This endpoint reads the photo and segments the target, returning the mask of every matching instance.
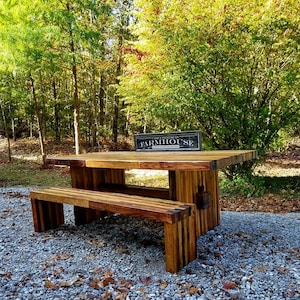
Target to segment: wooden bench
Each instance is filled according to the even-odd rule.
[[[30,193],[32,208],[34,228],[36,232],[39,232],[55,228],[64,223],[63,204],[69,204],[80,207],[93,209],[144,218],[164,223],[166,270],[173,273],[178,271],[191,261],[196,258],[195,210],[195,205],[156,198],[108,192],[103,192],[73,188],[47,188],[49,189],[35,190]]]

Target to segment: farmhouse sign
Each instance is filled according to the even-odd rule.
[[[201,150],[201,131],[185,131],[183,132],[160,133],[144,134],[138,134],[134,135],[135,149],[137,151],[174,151],[191,150],[189,151]]]

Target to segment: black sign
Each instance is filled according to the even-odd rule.
[[[134,135],[135,147],[135,151],[174,151],[191,150],[189,151],[201,150],[201,131],[185,131],[183,132],[162,133],[142,134],[138,134]]]

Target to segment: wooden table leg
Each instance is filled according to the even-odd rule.
[[[174,193],[176,193],[176,200],[179,201],[189,203],[195,203],[196,195],[198,191],[199,186],[204,188],[204,192],[208,192],[210,196],[210,207],[202,209],[197,209],[196,216],[196,233],[197,237],[203,234],[212,229],[216,226],[220,224],[219,192],[218,171],[214,170],[212,171],[170,171],[169,178],[170,190],[170,194],[174,197]]]
[[[125,170],[119,169],[99,169],[79,167],[71,167],[70,170],[72,183],[72,187],[84,189],[94,190],[98,190],[102,184],[125,184]],[[74,206],[75,224],[78,225],[86,224],[98,219],[107,215],[107,212],[91,209]]]

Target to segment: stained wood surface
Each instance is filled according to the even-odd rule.
[[[194,206],[183,203],[155,198],[145,197],[140,196],[106,192],[102,192],[70,188],[49,188],[47,189],[32,191],[30,194],[31,199],[36,199],[54,203],[69,204],[86,208],[89,208],[127,215],[137,216],[161,222],[173,224],[182,218],[185,214],[190,213],[190,207]]]
[[[214,170],[223,168],[229,165],[231,165],[254,159],[258,156],[256,150],[221,150],[219,151],[200,151],[178,152],[144,152],[124,151],[98,152],[76,155],[71,155],[56,157],[50,157],[46,158],[46,163],[56,165],[64,165],[76,167],[99,168],[122,169],[145,169],[168,170],[204,171]]]

